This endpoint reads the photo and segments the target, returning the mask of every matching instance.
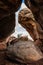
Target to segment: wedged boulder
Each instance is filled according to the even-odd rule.
[[[22,64],[23,62],[23,64],[27,64],[30,63],[35,62],[43,58],[43,56],[40,50],[37,46],[34,45],[34,42],[30,41],[31,40],[25,41],[17,40],[19,41],[15,43],[8,46],[6,54],[6,57],[11,60],[13,61],[17,60],[16,61]],[[14,40],[13,39],[13,41],[14,41]]]

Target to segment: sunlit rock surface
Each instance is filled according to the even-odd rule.
[[[23,9],[19,12],[19,15],[18,20],[19,18],[18,22],[28,31],[34,40],[41,38],[43,39],[43,35],[42,37],[43,34],[41,34],[40,30],[41,29],[40,25],[36,22],[31,11],[29,10],[31,9],[25,8]],[[39,29],[39,28],[40,28],[40,29]]]
[[[31,9],[26,8],[22,9],[19,13],[19,15],[18,20],[21,25],[29,32],[31,36],[34,40],[35,41],[37,42],[35,44],[40,47],[40,48],[42,51],[43,53],[43,47],[42,49],[43,45],[43,30],[42,30],[40,25],[39,24],[34,18],[32,12],[29,10]]]
[[[25,0],[25,5],[26,3],[27,7],[31,9],[33,13],[35,18],[40,25],[43,31],[43,0]]]

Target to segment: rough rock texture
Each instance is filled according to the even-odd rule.
[[[33,16],[31,11],[27,8],[24,9],[19,12],[19,16],[18,20],[19,18],[19,23],[28,31],[34,40],[39,39],[43,39],[43,32],[40,31],[42,30],[40,26],[35,20]]]
[[[31,11],[27,8],[24,9],[19,12],[19,16],[18,20],[19,18],[19,23],[28,31],[33,39],[34,39],[35,43],[41,50],[43,53],[43,32],[41,27],[37,21],[36,22]]]
[[[26,41],[23,40],[22,42],[21,38],[19,39],[14,38],[16,37],[10,37],[8,42],[7,40],[7,43],[11,45],[8,45],[7,49],[3,49],[2,47],[3,50],[0,49],[0,65],[39,65],[43,65],[43,59],[41,51],[33,44],[35,43],[30,40]],[[29,55],[29,56],[28,57],[28,55]],[[37,56],[38,56],[38,57],[37,58]],[[27,63],[28,63],[29,64],[27,64]]]
[[[6,54],[6,56],[9,60],[16,61],[16,63],[22,63],[19,65],[26,65],[24,64],[28,65],[26,64],[30,65],[29,64],[31,65],[33,63],[34,64],[35,62],[35,64],[39,61],[41,60],[39,59],[43,59],[43,56],[40,50],[38,49],[40,48],[36,48],[38,47],[34,45],[34,42],[30,41],[31,40],[25,41],[17,40],[19,41],[15,43],[14,42],[14,39],[13,42],[14,44],[9,45],[11,46],[8,46]],[[43,65],[43,62],[42,63]]]
[[[41,47],[40,47],[40,45],[38,46],[43,49],[43,0],[25,0],[25,3],[27,5],[27,7],[31,9],[32,12],[36,21],[40,25],[41,28],[39,28],[40,31],[39,31],[40,41],[38,41],[40,43],[40,41],[42,42]],[[37,41],[36,41],[37,44]],[[43,50],[42,51],[43,51]]]
[[[30,8],[33,14],[36,21],[36,22],[41,26],[37,28],[39,28],[39,32],[38,30],[39,34],[40,38],[39,38],[42,43],[42,48],[43,46],[43,0],[25,0],[25,4],[26,4],[28,8]],[[41,27],[41,28],[40,29],[40,27]]]
[[[26,3],[27,7],[31,9],[33,13],[35,18],[40,25],[43,31],[43,0],[25,0],[25,5]]]

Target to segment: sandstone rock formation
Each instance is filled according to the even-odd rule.
[[[26,4],[28,8],[30,8],[33,14],[36,21],[40,26],[42,28],[39,28],[40,32],[39,30],[40,41],[42,42],[41,47],[43,50],[42,46],[43,48],[43,0],[25,0],[25,4]],[[38,42],[40,43],[39,40]]]
[[[34,40],[39,39],[39,38],[43,38],[42,36],[40,37],[40,31],[39,28],[41,29],[40,25],[35,20],[31,11],[27,8],[24,9],[19,12],[19,18],[18,19],[19,19],[19,22],[30,34],[33,37]],[[42,34],[41,35],[42,35]]]
[[[43,31],[43,0],[25,0],[25,5],[26,3],[27,7],[31,9],[37,22],[38,23],[39,23]]]
[[[20,63],[23,65],[27,64],[26,65],[29,63],[31,63],[39,60],[43,58],[43,56],[41,52],[37,47],[37,46],[34,45],[34,42],[30,41],[31,40],[25,41],[17,40],[19,41],[15,43],[10,45],[10,47],[9,45],[7,49],[6,56],[7,58],[13,61],[15,61],[15,60]],[[13,41],[14,41],[14,40],[13,39]],[[24,64],[22,64],[22,63],[23,63]]]
[[[36,21],[40,26],[39,28],[40,32],[39,30],[40,39],[42,42],[43,44],[43,0],[25,0],[25,4],[26,4],[28,8],[30,8],[33,14]],[[40,27],[41,27],[41,28],[40,29]]]
[[[1,48],[0,46],[0,59],[1,57],[0,62],[1,62],[0,65],[4,64],[5,65],[35,65],[33,64],[40,65],[38,64],[42,65],[41,64],[43,65],[43,61],[42,63],[43,59],[43,57],[42,53],[38,47],[33,44],[36,43],[30,40],[26,40],[28,41],[24,40],[24,38],[20,39],[22,38],[19,39],[14,37],[9,37],[7,41],[3,42],[3,44],[0,44]],[[5,43],[9,45],[7,47],[2,45],[6,44]],[[22,39],[23,39],[23,40],[22,41]],[[7,48],[7,49],[6,50],[6,48]],[[4,49],[5,49],[5,50],[4,51]]]
[[[8,43],[7,41],[8,45],[7,50],[6,47],[7,44],[4,44],[7,42],[3,42],[3,44],[1,41],[0,46],[0,50],[3,50],[1,51],[0,52],[0,59],[1,57],[0,61],[0,65],[17,65],[15,64],[10,62],[11,61],[6,60],[6,57],[11,60],[12,60],[16,61],[14,60],[18,61],[15,63],[19,62],[17,63],[22,63],[20,65],[27,65],[28,62],[30,65],[32,65],[33,60],[34,61],[36,61],[39,63],[35,65],[39,65],[41,63],[37,61],[40,61],[40,59],[42,59],[41,62],[42,61],[41,65],[43,65],[43,57],[42,53],[39,48],[36,48],[38,47],[33,44],[35,43],[39,43],[41,39],[42,44],[43,42],[43,7],[40,6],[39,10],[36,6],[36,8],[34,7],[32,6],[32,2],[31,2],[29,3],[29,1],[30,0],[25,0],[25,2],[27,5],[28,7],[28,3],[30,4],[29,6],[31,9],[34,15],[35,19],[34,19],[32,14],[31,11],[27,10],[29,9],[22,10],[19,14],[19,23],[25,28],[26,28],[27,31],[31,33],[30,34],[33,38],[33,39],[37,41],[35,42],[33,42],[29,40],[30,41],[22,41],[18,39],[12,38],[14,39],[10,38],[9,39]],[[16,12],[19,8],[21,4],[22,0],[0,0],[0,41],[6,40],[4,38],[8,37],[13,31],[15,27],[15,10]],[[43,1],[41,0],[40,1],[42,4],[39,3],[39,0],[38,1],[36,0],[32,0],[41,5],[43,4]],[[43,45],[40,46],[39,44],[40,48],[42,46],[43,48]],[[34,8],[34,10],[32,9]],[[35,20],[36,18],[36,22]],[[10,46],[9,44],[10,42]],[[16,64],[18,65],[20,64]],[[28,14],[29,13],[31,14]]]
[[[36,42],[36,46],[38,43],[40,47],[43,47],[43,32],[41,27],[38,22],[34,19],[32,12],[27,8],[24,9],[19,12],[19,16],[18,20],[19,18],[19,23],[29,32],[31,36],[34,40]],[[43,48],[42,49],[43,51]]]
[[[36,62],[32,62],[32,61],[28,63],[30,64],[25,64],[18,62],[14,60],[15,61],[12,61],[8,58],[6,58],[6,54],[4,53],[7,51],[1,51],[0,54],[0,65],[43,65],[43,59],[41,59]],[[14,57],[13,56],[13,58],[14,58]]]

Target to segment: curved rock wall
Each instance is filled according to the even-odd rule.
[[[3,39],[9,36],[13,31],[15,27],[15,12],[19,9],[22,2],[22,0],[0,0],[0,39]]]
[[[31,9],[37,22],[39,23],[43,31],[43,0],[25,0],[25,5],[26,3],[27,7]]]
[[[42,30],[40,26],[35,20],[31,11],[27,8],[24,9],[19,12],[19,16],[18,20],[19,18],[19,23],[28,31],[34,40],[36,40],[40,38],[41,39],[43,39],[41,30]]]

